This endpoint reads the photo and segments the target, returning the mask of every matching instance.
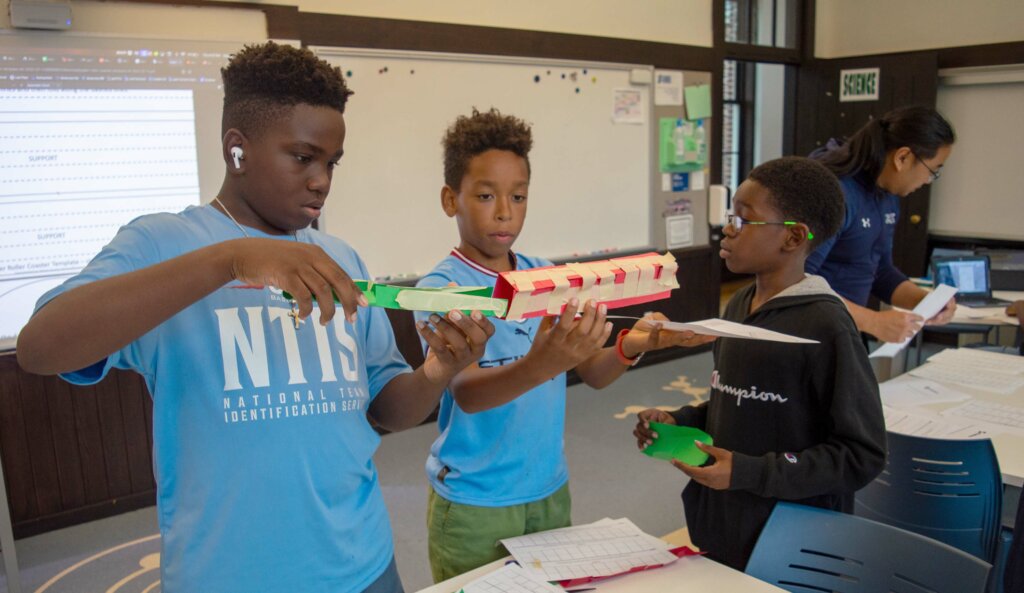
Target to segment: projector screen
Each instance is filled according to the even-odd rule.
[[[40,295],[79,271],[114,235],[120,226],[143,214],[165,211],[175,212],[210,199],[218,190],[225,171],[220,151],[220,123],[223,95],[219,70],[243,44],[204,41],[138,40],[18,32],[0,35],[0,312],[0,349],[11,349]]]

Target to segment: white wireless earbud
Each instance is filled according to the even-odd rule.
[[[232,146],[230,149],[230,153],[232,157],[235,169],[240,169],[241,165],[240,161],[244,158],[244,153],[243,149],[239,146]]]

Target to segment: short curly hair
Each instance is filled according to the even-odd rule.
[[[839,230],[845,215],[845,201],[838,180],[830,170],[817,161],[804,157],[788,156],[765,162],[751,171],[748,177],[768,190],[773,204],[787,220],[793,220],[806,224],[815,236],[810,243],[813,248],[834,235]]]
[[[351,94],[338,67],[334,67],[305,48],[297,48],[268,41],[262,44],[248,45],[234,55],[221,72],[224,84],[224,104],[222,120],[222,133],[231,128],[237,128],[245,134],[257,137],[266,129],[269,123],[277,119],[286,111],[298,104],[330,107],[343,114],[347,99]]]
[[[510,151],[525,160],[529,174],[530,168],[528,154],[532,147],[532,132],[530,126],[522,120],[513,116],[503,115],[493,106],[488,112],[482,113],[474,108],[471,116],[459,116],[447,130],[442,141],[444,152],[444,182],[451,188],[458,189],[472,158],[491,149]]]

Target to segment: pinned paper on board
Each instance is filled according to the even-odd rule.
[[[615,123],[636,124],[643,124],[645,120],[644,104],[643,100],[644,96],[641,91],[632,89],[614,89],[613,96],[613,113],[612,118]]]
[[[693,120],[708,118],[712,116],[711,103],[711,90],[710,85],[704,84],[702,85],[688,86],[684,88],[686,109],[688,119]]]
[[[487,315],[515,321],[527,318],[561,314],[572,298],[578,298],[581,303],[591,300],[606,305],[609,309],[659,300],[668,297],[672,290],[679,287],[676,275],[678,264],[670,253],[660,254],[652,252],[626,257],[502,272],[494,287],[460,287],[422,288],[381,284],[366,280],[355,280],[356,284],[366,297],[370,306],[417,311],[444,312],[451,310],[478,310]],[[283,297],[294,302],[293,296],[284,291]]]

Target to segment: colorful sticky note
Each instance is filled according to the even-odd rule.
[[[697,428],[652,422],[650,428],[659,435],[652,444],[643,449],[643,453],[654,458],[667,460],[675,459],[689,465],[699,466],[706,462],[709,455],[697,448],[694,442],[696,440],[708,445],[713,445],[713,440],[711,436]]]
[[[704,85],[686,86],[684,90],[687,113],[687,119],[694,120],[708,118],[712,116],[711,103],[711,90],[710,85]]]

